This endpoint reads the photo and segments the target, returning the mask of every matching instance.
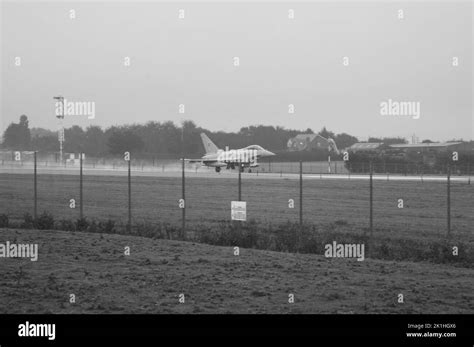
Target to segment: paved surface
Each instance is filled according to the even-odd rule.
[[[372,179],[386,181],[410,181],[423,182],[427,181],[446,182],[447,178],[445,175],[410,175],[380,174],[374,174]],[[147,168],[135,167],[131,170],[133,176],[154,177],[181,177],[181,170],[176,165],[163,169],[160,167],[152,167]],[[219,174],[210,168],[185,168],[186,177],[209,178],[226,178],[237,176],[238,173],[234,170],[222,170]],[[83,170],[84,175],[111,176],[123,176],[128,174],[128,167],[120,167],[116,168],[106,167],[84,167]],[[357,180],[369,180],[369,174],[303,174],[303,179]],[[291,173],[280,173],[244,172],[241,179],[299,179],[299,174]],[[79,166],[61,167],[54,167],[38,166],[37,170],[38,174],[79,175]],[[0,173],[21,174],[33,174],[33,166],[29,165],[17,166],[4,165],[0,167]],[[470,183],[474,181],[474,176],[459,176],[451,175],[451,182]]]

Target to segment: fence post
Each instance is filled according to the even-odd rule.
[[[467,169],[468,175],[468,184],[472,183],[471,182],[471,177],[470,162],[468,165],[468,171]]]
[[[300,175],[299,194],[299,220],[301,226],[303,223],[303,176],[302,174],[303,170],[302,165],[302,161],[300,161],[299,170],[300,168]]]
[[[238,201],[241,201],[241,172],[242,168],[241,164],[239,164],[238,171]]]
[[[370,164],[370,187],[370,237],[372,240],[373,228],[373,177],[372,164]]]
[[[450,236],[451,226],[451,210],[450,191],[450,180],[451,172],[449,162],[447,165],[447,234],[448,238]]]
[[[34,154],[34,218],[36,221],[37,217],[37,151],[35,151]]]
[[[184,156],[183,154],[182,163],[182,199],[184,203],[184,205],[182,209],[182,231],[181,229],[182,237],[182,241],[183,239],[184,241],[186,232],[185,231],[185,226],[186,214],[185,209],[186,211],[187,204],[185,200],[185,163]]]
[[[83,217],[83,154],[81,151],[80,156],[80,218],[82,221]]]
[[[132,217],[131,208],[131,152],[129,157],[128,164],[128,221],[127,226],[128,232],[131,232]]]

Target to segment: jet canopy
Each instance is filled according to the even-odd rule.
[[[245,148],[245,149],[252,150],[256,150],[260,151],[264,150],[261,146],[257,145],[251,145],[246,147]]]

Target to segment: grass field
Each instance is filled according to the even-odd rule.
[[[233,248],[188,242],[144,238],[140,236],[40,230],[0,229],[1,242],[39,243],[39,261],[4,259],[0,274],[3,278],[0,299],[6,303],[3,313],[333,313],[474,313],[473,270],[471,263],[451,263],[436,256],[436,243],[442,244],[446,231],[446,184],[441,182],[426,182],[374,181],[374,216],[376,251],[378,255],[361,262],[351,259],[325,258],[322,251],[304,254],[242,248],[239,256],[233,256]],[[369,199],[368,180],[327,180],[309,179],[304,181],[304,222],[319,226],[316,247],[324,240],[337,240],[345,234],[366,234],[369,221]],[[299,181],[292,179],[257,179],[242,175],[242,198],[248,203],[248,217],[262,223],[260,237],[268,232],[262,226],[298,221]],[[230,200],[236,200],[238,192],[236,177],[193,177],[186,178],[187,230],[220,230],[219,221],[230,220]],[[169,223],[181,226],[181,210],[177,207],[181,195],[181,179],[177,177],[132,177],[132,210],[134,223]],[[87,218],[102,220],[110,218],[127,222],[127,177],[84,175],[84,214]],[[38,178],[38,210],[51,212],[56,219],[78,219],[80,210],[69,208],[69,199],[79,199],[79,182],[77,176],[40,174]],[[463,259],[472,259],[474,214],[473,209],[474,185],[453,183],[451,187],[452,233],[447,249],[458,240],[463,252],[470,252]],[[0,212],[9,215],[11,221],[21,221],[25,212],[33,213],[33,176],[26,174],[0,174]],[[74,306],[68,303],[69,293],[74,293],[78,299]],[[288,293],[295,293],[296,303],[288,304]],[[177,297],[185,292],[186,304],[180,304]],[[125,246],[131,246],[131,256],[125,256],[123,252]],[[391,255],[387,258],[382,255],[385,243]],[[288,199],[295,199],[295,209],[288,208]],[[404,304],[397,303],[397,296],[401,292],[404,296]],[[429,259],[419,255],[433,251],[434,257]],[[399,198],[404,199],[404,209],[397,208]]]
[[[474,313],[473,270],[440,264],[385,261],[367,259],[362,262],[351,259],[330,259],[320,255],[309,255],[242,249],[239,256],[234,256],[232,247],[219,247],[193,243],[153,239],[131,236],[73,232],[0,229],[0,241],[10,240],[19,243],[37,243],[39,250],[38,262],[16,258],[2,259],[0,295],[1,313],[265,313]],[[185,304],[180,304],[177,298],[180,293],[185,294]],[[294,293],[295,303],[289,305],[287,296]],[[130,256],[124,255],[124,246],[130,246]],[[70,294],[77,296],[74,304],[69,303]],[[404,294],[404,303],[398,303],[398,294]]]
[[[376,233],[410,237],[440,237],[446,234],[446,184],[441,182],[426,182],[374,181],[374,225]],[[305,222],[319,224],[337,223],[354,232],[362,232],[369,226],[369,190],[367,181],[347,180],[323,180],[314,179],[304,181],[303,206]],[[254,179],[242,175],[242,199],[247,201],[247,217],[265,223],[297,222],[299,218],[299,181],[289,179]],[[181,179],[170,177],[132,177],[132,214],[134,222],[167,223],[181,226],[181,211],[178,207],[178,201],[181,197]],[[230,202],[238,197],[237,178],[195,178],[191,176],[186,179],[186,218],[189,229],[198,224],[208,224],[230,219]],[[89,218],[121,220],[126,223],[127,213],[127,178],[118,176],[92,176],[84,175],[84,215]],[[79,183],[77,175],[47,175],[38,175],[38,212],[49,211],[57,218],[77,218],[79,214]],[[13,219],[21,219],[25,212],[33,213],[33,176],[26,174],[0,174],[0,213],[6,213]],[[474,241],[474,185],[453,183],[451,189],[452,234],[455,238]],[[69,207],[70,198],[77,200],[76,210]],[[288,199],[295,199],[295,208],[288,208]],[[404,209],[397,208],[398,199],[404,199]]]

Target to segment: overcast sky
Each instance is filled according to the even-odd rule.
[[[160,2],[90,2],[6,2],[2,3],[1,44],[1,132],[11,122],[26,114],[32,127],[56,129],[53,96],[61,94],[68,100],[95,102],[96,117],[92,120],[80,115],[66,117],[65,126],[112,125],[139,122],[189,119],[210,130],[237,131],[240,127],[259,124],[318,130],[324,126],[338,133],[345,132],[364,138],[371,136],[410,136],[415,133],[420,139],[447,140],[455,138],[474,139],[473,86],[473,7],[471,2],[413,2],[408,4],[400,2],[314,2],[290,3],[280,2],[242,3],[190,2],[181,4]],[[387,100],[420,102],[420,118],[380,115],[380,103]],[[178,9],[185,9],[185,19],[178,19]],[[178,113],[178,104],[185,104],[185,114]],[[294,104],[295,114],[288,114],[288,104]],[[459,66],[452,67],[453,56],[459,58]],[[294,9],[294,19],[288,19],[288,9]],[[124,57],[130,57],[131,66],[124,66]],[[70,9],[75,9],[76,19],[70,19]],[[15,57],[21,57],[21,66],[15,66]],[[234,66],[234,57],[239,57],[241,66]],[[349,57],[349,66],[343,66],[343,57]],[[398,19],[399,9],[404,10],[404,19]]]

